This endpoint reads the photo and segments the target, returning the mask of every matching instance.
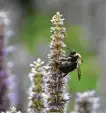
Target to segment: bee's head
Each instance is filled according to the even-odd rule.
[[[72,50],[69,55],[70,57],[76,54],[77,52],[74,50]]]
[[[74,50],[71,50],[70,55],[69,53],[69,57],[77,57],[79,63],[83,63],[83,61],[81,55]]]
[[[82,58],[80,54],[76,52],[77,53],[73,56],[77,56],[78,57],[78,61],[80,64],[84,62],[83,61]]]

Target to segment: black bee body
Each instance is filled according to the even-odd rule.
[[[62,76],[64,77],[70,72],[74,71],[76,68],[78,72],[78,77],[80,81],[81,73],[79,65],[79,59],[81,63],[82,62],[81,55],[75,51],[71,51],[69,55],[67,56],[69,57],[62,58],[60,61],[59,71],[65,74]]]
[[[75,62],[71,63],[70,63],[63,66],[62,64],[59,68],[59,70],[62,72],[68,74],[70,72],[74,71],[77,67],[77,63]]]

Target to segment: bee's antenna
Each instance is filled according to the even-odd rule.
[[[75,51],[75,49],[71,49],[67,47],[67,49],[71,51]]]
[[[69,55],[69,54],[72,50],[71,49],[67,47],[66,50],[67,55]]]

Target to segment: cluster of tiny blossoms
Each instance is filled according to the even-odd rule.
[[[16,109],[13,105],[13,107],[10,107],[10,110],[5,112],[0,112],[3,113],[22,113],[20,111],[16,111]]]
[[[52,17],[51,21],[53,26],[50,30],[51,30],[52,36],[51,35],[52,40],[50,44],[50,54],[48,56],[49,60],[48,67],[46,74],[45,75],[46,77],[45,90],[46,88],[45,92],[47,95],[47,113],[65,113],[66,111],[66,104],[69,99],[69,96],[66,90],[67,80],[68,80],[67,76],[63,78],[61,72],[60,74],[59,69],[60,61],[61,57],[65,56],[65,50],[64,52],[63,47],[67,47],[66,46],[63,42],[64,37],[65,39],[66,33],[66,29],[63,27],[62,26],[64,23],[64,19],[62,19],[62,15],[58,12]]]
[[[96,96],[96,92],[93,90],[91,91],[87,91],[83,93],[77,93],[76,96],[75,105],[74,112],[70,112],[73,113],[97,113],[97,112],[99,105],[99,97]]]
[[[64,57],[65,51],[61,48],[65,47],[66,47],[66,46],[63,41],[64,37],[65,39],[66,33],[66,29],[63,27],[61,26],[64,25],[64,19],[62,19],[62,14],[61,16],[59,12],[57,12],[56,15],[53,16],[51,20],[53,27],[50,28],[50,32],[52,33],[52,37],[51,35],[52,40],[50,44],[50,54],[48,54],[48,58],[50,58],[50,63],[57,64],[58,66],[59,62],[59,60],[63,55]]]
[[[42,59],[38,58],[37,61],[34,61],[33,64],[29,65],[33,68],[31,68],[31,73],[29,75],[30,80],[32,85],[31,86],[30,90],[29,91],[29,99],[28,97],[29,101],[29,107],[28,111],[32,113],[36,113],[34,112],[40,113],[44,113],[44,107],[43,92],[43,86],[44,88],[43,83],[43,76],[41,70],[42,65],[44,62],[40,60]]]

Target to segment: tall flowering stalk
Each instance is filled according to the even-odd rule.
[[[8,96],[10,101],[10,105],[13,106],[17,106],[17,108],[19,103],[18,96],[19,93],[18,88],[18,79],[17,81],[18,77],[18,76],[14,74],[13,73],[13,68],[15,67],[15,63],[12,58],[13,58],[13,54],[16,49],[15,46],[16,45],[10,44],[10,40],[12,39],[13,35],[13,29],[12,31],[10,27],[7,27],[11,25],[9,24],[10,25],[6,26],[5,33],[5,44],[6,58],[6,64],[8,76],[8,84],[9,82],[8,87],[9,90],[8,91]]]
[[[16,75],[13,75],[12,73],[12,69],[14,65],[14,62],[9,58],[11,57],[13,52],[15,49],[15,47],[11,44],[10,46],[9,41],[13,34],[13,32],[10,28],[9,12],[7,12],[3,10],[1,11],[0,12],[0,25],[4,27],[0,27],[1,28],[0,31],[1,35],[0,35],[1,37],[0,44],[2,47],[2,55],[3,59],[2,57],[3,68],[4,68],[2,73],[5,73],[6,75],[6,77],[2,79],[6,79],[4,80],[6,83],[6,90],[7,88],[6,93],[8,94],[6,94],[9,101],[9,103],[12,107],[14,105],[15,107],[18,103],[18,98],[17,100],[18,95],[17,80]]]
[[[67,77],[62,78],[62,74],[60,74],[59,69],[60,61],[61,57],[65,56],[65,52],[62,48],[67,46],[63,43],[63,39],[65,38],[66,34],[66,29],[63,27],[62,27],[64,23],[64,19],[63,19],[61,14],[58,11],[52,18],[51,20],[53,27],[51,27],[51,29],[52,37],[51,35],[52,40],[50,44],[50,54],[48,55],[49,59],[49,63],[48,67],[49,65],[48,72],[46,74],[46,88],[45,86],[46,92],[45,90],[47,97],[47,113],[64,113],[66,112],[65,108],[66,110],[66,104],[69,98],[68,93],[66,91],[66,87],[65,87],[67,83]]]
[[[7,12],[3,11],[1,11],[0,14],[0,111],[4,111],[7,110],[10,105],[16,105],[17,103],[17,94],[15,94],[17,89],[16,85],[16,81],[14,81],[15,76],[12,73],[12,68],[14,65],[13,61],[8,60],[8,57],[13,55],[12,54],[12,53],[15,49],[16,48],[12,45],[10,45],[8,44],[10,37],[11,37],[13,32],[10,29],[10,27],[7,27],[10,25],[10,21],[8,16],[9,16]]]
[[[19,104],[18,101],[18,92],[19,94],[18,89],[17,79],[16,75],[13,74],[12,70],[14,66],[14,62],[8,57],[11,57],[13,52],[14,52],[15,48],[13,45],[9,45],[9,47],[8,45],[6,49],[5,47],[7,53],[6,58],[6,62],[8,77],[8,97],[10,101],[10,105],[13,106],[17,106]]]
[[[5,14],[0,12],[0,111],[6,111],[8,109],[9,105],[9,99],[7,95],[8,91],[8,75],[6,69],[6,61],[5,63],[6,59],[5,60],[6,57],[6,53],[5,55],[6,51],[4,47],[5,37],[4,39],[4,34],[5,20]]]
[[[31,84],[32,84],[30,89],[29,92],[29,99],[28,97],[29,101],[29,107],[28,111],[35,113],[44,113],[45,111],[44,112],[44,107],[43,92],[43,86],[44,88],[43,84],[44,86],[43,81],[42,68],[41,70],[42,65],[44,62],[40,60],[42,59],[37,59],[37,61],[34,61],[32,65],[31,63],[32,70],[31,68],[31,73],[29,75],[30,81],[31,79]]]
[[[96,92],[93,90],[94,91],[89,91],[82,93],[77,93],[76,96],[75,105],[74,112],[70,112],[73,113],[97,113],[98,108],[99,106],[99,102],[98,104],[99,100],[99,97],[96,96]]]

